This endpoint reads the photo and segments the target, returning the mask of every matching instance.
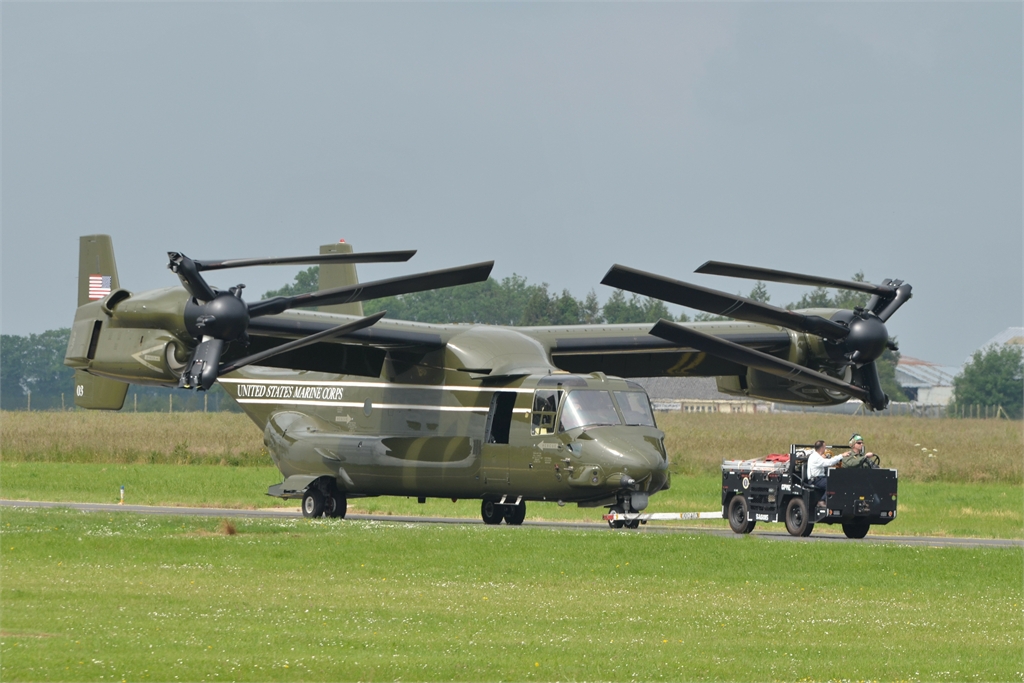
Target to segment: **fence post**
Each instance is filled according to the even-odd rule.
[[[31,390],[28,390],[27,395],[27,411],[30,412],[31,410]]]
[[[63,391],[61,394],[61,402],[62,407],[61,409],[63,413],[66,410],[65,405],[65,395]]]
[[[204,413],[209,412],[207,411],[208,403],[208,394],[204,392]]]
[[[137,413],[137,393],[133,393],[133,412]]]
[[[169,394],[169,413],[173,413],[173,394]]]

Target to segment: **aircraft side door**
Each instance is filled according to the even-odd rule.
[[[485,489],[506,490],[509,483],[509,464],[510,450],[509,439],[512,423],[513,412],[517,396],[516,392],[506,392],[498,391],[493,394],[486,422],[484,438],[481,455],[481,468],[482,482]]]

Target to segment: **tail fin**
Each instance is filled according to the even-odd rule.
[[[123,407],[129,384],[112,379],[92,375],[82,370],[75,370],[75,404],[80,408],[103,410],[119,410]]]
[[[110,235],[90,235],[80,237],[78,297],[78,306],[103,298],[120,287],[111,239]]]
[[[319,290],[325,290],[359,283],[355,264],[320,264],[319,269]],[[318,307],[320,311],[358,316],[363,316],[363,309],[361,301],[353,303],[341,304]],[[320,254],[347,253],[352,253],[353,249],[351,245],[342,241],[342,242],[320,246]]]
[[[80,236],[78,299],[79,307],[101,299],[120,288],[111,238],[107,235]],[[75,369],[75,405],[89,409],[118,410],[122,408],[129,384],[120,381],[93,375],[81,369]],[[103,315],[97,319],[79,310],[73,327],[64,364],[80,367],[94,357],[101,330]]]

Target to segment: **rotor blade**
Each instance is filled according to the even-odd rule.
[[[897,287],[895,296],[877,312],[879,319],[885,322],[905,303],[912,297],[912,288],[910,284],[905,283]]]
[[[865,402],[869,402],[869,393],[865,389],[765,353],[661,319],[651,330],[650,334],[730,361],[788,379],[844,393]]]
[[[878,295],[884,298],[892,297],[895,293],[895,288],[885,285],[877,285],[870,283],[807,275],[776,270],[715,261],[708,261],[694,271],[698,273],[719,275],[731,277],[776,282],[790,284],[816,286],[859,291]]]
[[[376,314],[334,327],[301,339],[294,340],[259,353],[248,356],[220,366],[218,370],[218,376],[223,375],[249,365],[258,363],[276,355],[295,350],[328,339],[346,335],[350,333],[373,325],[386,315],[386,310]]]
[[[493,265],[493,261],[477,264],[382,280],[345,286],[333,289],[287,297],[281,297],[249,303],[250,317],[276,314],[292,308],[317,306],[356,302],[422,291],[431,290],[484,281],[488,278]]]
[[[325,254],[307,256],[237,259],[232,259],[217,261],[194,261],[197,271],[203,271],[266,265],[291,265],[341,263],[369,263],[402,262],[408,261],[417,252],[414,250],[401,251]]]
[[[216,293],[202,277],[195,261],[184,255],[176,252],[168,252],[169,263],[168,268],[177,275],[185,288],[191,295],[200,301],[206,302],[211,301],[216,297]]]
[[[818,316],[809,316],[765,304],[740,296],[705,288],[614,264],[602,280],[603,284],[714,314],[748,321],[780,326],[833,339],[843,339],[850,333],[847,327]]]

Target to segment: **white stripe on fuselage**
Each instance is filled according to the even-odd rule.
[[[219,378],[219,382],[233,384],[251,384],[275,386],[297,386],[414,390],[466,391],[475,393],[503,391],[518,393],[533,393],[534,389],[526,388],[494,388],[441,385],[421,385],[350,381],[334,381]],[[361,402],[299,399],[287,397],[275,398],[235,398],[239,404],[269,404],[319,406],[343,408],[363,408],[365,404]],[[423,404],[371,403],[372,408],[387,410],[434,410],[442,412],[488,413],[489,407],[458,406]],[[518,414],[530,414],[530,409],[520,408],[512,411]]]
[[[276,404],[337,407],[342,408],[363,408],[365,403],[358,402],[326,401],[291,399],[259,398],[257,399],[234,399],[241,404]],[[473,407],[415,404],[393,404],[371,403],[372,409],[393,410],[427,410],[445,412],[476,412],[486,414],[490,409],[486,407]],[[513,409],[513,413],[524,414],[530,413],[529,408]]]
[[[534,393],[534,388],[479,387],[452,385],[429,385],[399,384],[383,382],[334,381],[295,380],[251,379],[217,378],[220,383],[244,384],[329,386],[360,388],[418,390],[461,391],[480,393],[499,391],[521,393]]]

